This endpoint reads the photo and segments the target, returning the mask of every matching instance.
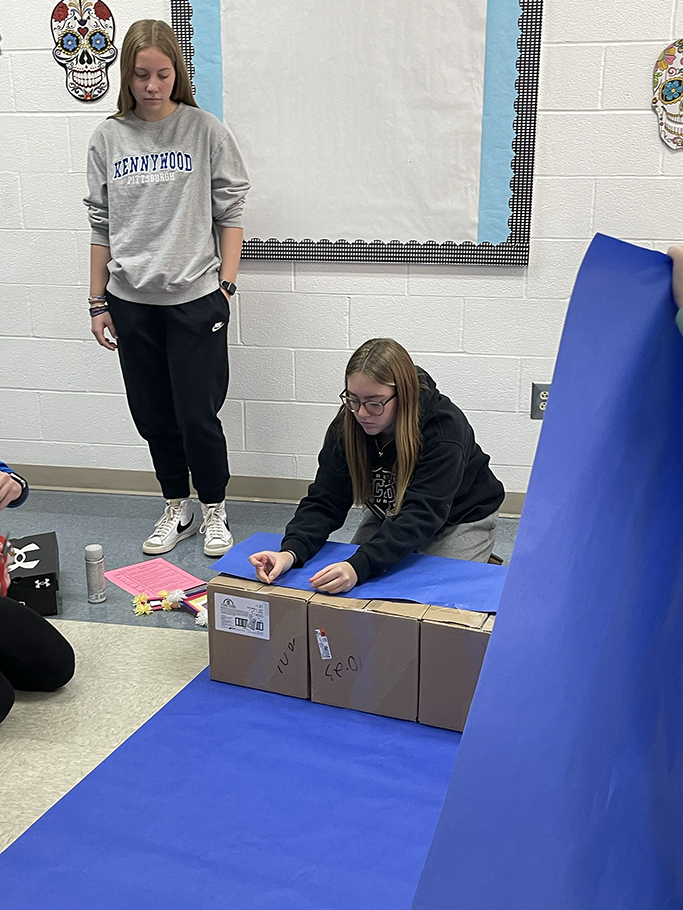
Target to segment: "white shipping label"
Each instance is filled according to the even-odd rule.
[[[321,657],[324,660],[331,660],[332,657],[328,639],[323,629],[316,629],[315,632]]]
[[[269,606],[268,602],[237,596],[227,596],[216,592],[214,596],[215,616],[215,630],[234,633],[269,640],[270,636],[269,619]]]

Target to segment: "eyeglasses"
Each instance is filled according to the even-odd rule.
[[[339,395],[344,406],[354,413],[360,412],[361,407],[365,407],[367,414],[374,416],[381,416],[384,412],[386,405],[397,396],[396,392],[384,401],[370,401],[362,402],[358,399],[352,396],[351,397],[346,390]]]

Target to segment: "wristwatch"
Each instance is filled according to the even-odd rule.
[[[232,297],[236,293],[237,287],[235,283],[224,280],[220,280],[220,287],[225,290],[228,295]]]

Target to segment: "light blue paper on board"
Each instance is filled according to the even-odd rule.
[[[381,576],[372,578],[339,597],[399,600],[485,612],[496,612],[507,573],[507,567],[451,559],[414,553]],[[280,550],[282,535],[258,532],[234,547],[210,567],[222,573],[250,580],[256,580],[255,568],[247,561],[250,554],[263,550]],[[302,568],[291,570],[276,581],[278,585],[301,590],[313,590],[308,580],[318,571],[333,562],[343,561],[356,551],[357,545],[329,542]]]
[[[445,803],[412,909],[416,910],[681,910],[683,893],[683,340],[674,322],[670,258],[598,234],[583,261],[570,304],[542,432],[501,605]]]
[[[517,44],[520,33],[519,24],[521,9],[519,0],[488,0],[486,24],[486,48],[484,76],[478,222],[478,242],[502,243],[507,240],[510,232],[509,227],[513,152],[515,105],[517,97],[516,80],[518,76],[517,65],[519,50]]]
[[[223,85],[221,19],[220,0],[192,0],[192,12],[191,23],[193,31],[192,42],[194,50],[193,61],[195,72],[193,81],[196,89],[196,100],[200,107],[212,113],[222,121],[224,116],[223,103]]]

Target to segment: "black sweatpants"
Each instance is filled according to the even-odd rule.
[[[10,598],[0,596],[0,722],[4,720],[14,704],[15,690],[36,691],[53,691],[68,683],[74,674],[75,658],[71,645],[46,619],[27,607]]]
[[[122,300],[107,292],[110,313],[117,333],[119,354],[129,407],[138,432],[148,443],[156,474],[166,499],[181,499],[190,496],[189,471],[200,500],[205,503],[223,502],[229,476],[226,441],[218,414],[226,398],[229,380],[227,333],[230,311],[227,297],[218,289],[210,294],[184,304],[165,306],[134,303]]]

